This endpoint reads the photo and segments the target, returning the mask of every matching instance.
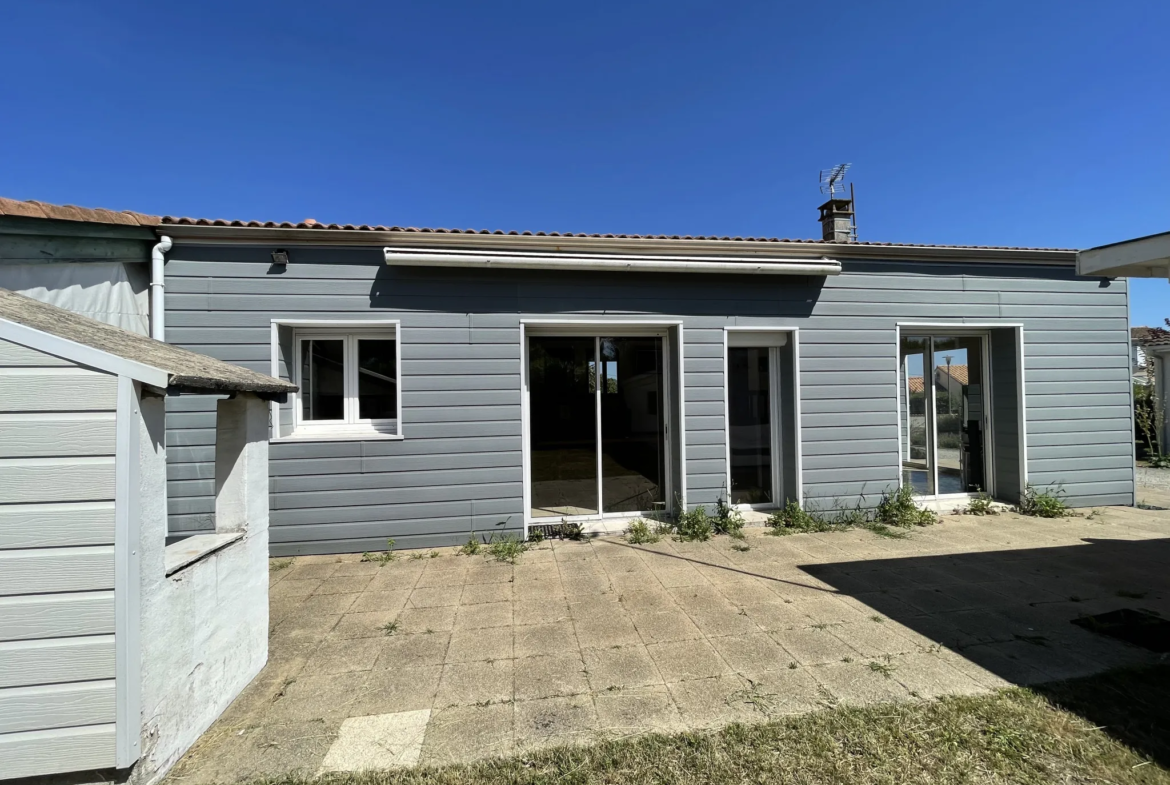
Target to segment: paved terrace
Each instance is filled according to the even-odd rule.
[[[746,551],[724,536],[705,543],[628,544],[619,538],[545,544],[509,564],[451,553],[416,559],[407,554],[381,567],[353,555],[274,560],[271,593],[270,664],[174,771],[172,781],[200,783],[264,775],[448,762],[646,732],[709,728],[845,704],[914,700],[1090,674],[1111,667],[1152,661],[1156,655],[1069,624],[1077,616],[1128,607],[1150,609],[1170,618],[1170,512],[1108,508],[1087,517],[1048,521],[1007,514],[989,518],[955,517],[899,540],[858,532],[777,537],[749,529]]]

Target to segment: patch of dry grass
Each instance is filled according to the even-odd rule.
[[[464,765],[301,778],[287,777],[261,781],[267,785],[381,785],[385,784],[484,785],[491,783],[610,783],[667,785],[755,783],[934,785],[1001,783],[1170,783],[1170,722],[1170,666],[1123,671],[1032,689],[1011,689],[991,695],[859,708],[839,708],[759,725],[734,725],[717,732],[648,736],[581,747],[567,747]]]

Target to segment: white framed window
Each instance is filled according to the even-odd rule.
[[[401,438],[400,340],[397,326],[336,328],[312,325],[295,327],[292,336],[292,360],[290,376],[300,389],[291,399],[293,430],[288,438]]]

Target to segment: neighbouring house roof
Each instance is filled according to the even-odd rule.
[[[1150,338],[1152,332],[1152,328],[1143,326],[1131,327],[1131,342],[1140,343],[1144,342]]]
[[[923,393],[925,389],[924,378],[920,376],[912,376],[908,378],[908,387],[910,393]]]
[[[941,375],[945,376],[948,372],[952,379],[962,385],[968,385],[968,366],[964,364],[962,365],[949,365],[951,366],[941,365],[937,366],[937,370]]]
[[[670,241],[728,241],[748,243],[799,243],[813,245],[824,245],[935,249],[969,249],[975,251],[1023,251],[1075,253],[1075,249],[1004,246],[979,246],[858,241],[835,243],[819,239],[797,239],[770,237],[743,237],[739,236],[590,233],[444,228],[426,228],[383,225],[324,223],[311,219],[294,222],[216,219],[169,216],[157,216],[128,211],[116,212],[103,209],[82,208],[70,205],[58,206],[36,201],[23,202],[0,197],[0,215],[13,215],[108,223],[131,223],[163,229],[168,226],[227,227],[237,228],[326,230],[364,232],[390,232],[408,235],[419,234],[614,239]]]
[[[0,288],[0,319],[78,344],[165,373],[167,386],[187,390],[213,393],[246,392],[278,395],[297,391],[296,386],[282,380],[118,328],[59,307]]]

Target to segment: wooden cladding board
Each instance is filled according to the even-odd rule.
[[[115,727],[113,723],[92,726],[54,729],[0,735],[0,760],[5,778],[12,778],[112,768],[115,764]]]
[[[113,677],[115,664],[114,635],[96,635],[83,637],[42,640],[0,642],[0,688],[108,679]]]

